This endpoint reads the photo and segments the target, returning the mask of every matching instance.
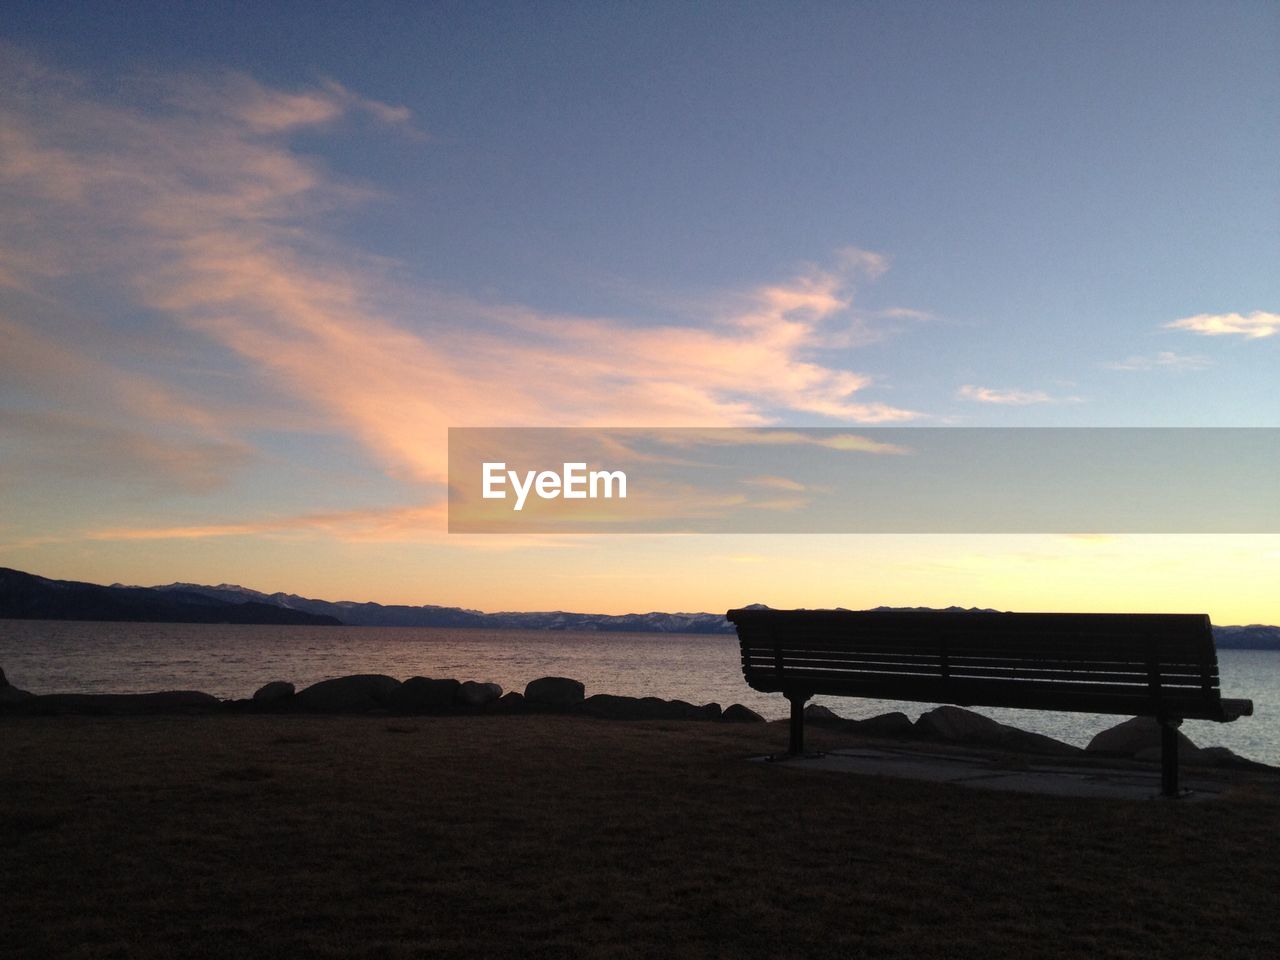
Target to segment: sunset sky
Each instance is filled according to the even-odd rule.
[[[1280,622],[1280,535],[451,535],[445,531],[448,427],[1280,427],[1280,6],[1273,2],[1127,3],[785,3],[87,4],[9,0],[0,27],[0,566],[101,583],[228,582],[331,599],[577,611],[718,610],[758,601],[775,606],[976,605],[1008,610],[1206,611],[1219,623]]]

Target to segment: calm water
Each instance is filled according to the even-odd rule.
[[[619,633],[615,634],[360,627],[315,627],[108,623],[0,620],[0,663],[12,684],[34,692],[142,692],[169,689],[198,689],[223,698],[244,698],[270,679],[284,679],[303,686],[322,679],[356,673],[385,673],[402,679],[417,675],[498,682],[506,690],[522,690],[528,681],[548,674],[580,679],[591,693],[674,698],[694,702],[744,703],[770,719],[787,715],[787,705],[780,695],[756,694],[742,680],[736,637]],[[1199,746],[1224,745],[1245,756],[1280,766],[1280,654],[1264,651],[1220,650],[1221,685],[1227,696],[1253,699],[1256,715],[1229,724],[1189,721],[1182,728]],[[993,718],[1079,745],[1118,720],[1114,717],[983,708]],[[898,708],[915,719],[928,706],[819,696],[814,702],[824,703],[844,717],[866,717]]]

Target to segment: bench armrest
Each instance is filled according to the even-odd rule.
[[[1225,720],[1229,722],[1244,716],[1251,716],[1253,712],[1253,702],[1248,699],[1224,699],[1220,701]]]

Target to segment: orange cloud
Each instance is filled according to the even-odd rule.
[[[905,422],[916,412],[862,398],[872,378],[823,361],[851,310],[855,278],[873,278],[888,268],[883,255],[851,248],[835,253],[835,266],[726,296],[710,316],[644,326],[606,317],[554,315],[516,306],[486,304],[415,288],[394,265],[353,255],[326,233],[320,216],[368,195],[293,152],[286,136],[300,129],[329,126],[357,113],[408,130],[412,119],[404,108],[363,99],[333,82],[302,91],[275,91],[241,76],[175,82],[158,103],[140,108],[94,100],[84,88],[18,56],[0,71],[0,103],[0,189],[19,226],[0,246],[0,278],[38,290],[43,278],[90,269],[118,279],[127,293],[176,329],[199,333],[248,364],[254,390],[288,394],[333,431],[356,438],[391,476],[433,487],[446,481],[446,429],[450,425],[749,426],[768,424],[787,412],[861,423]],[[200,437],[243,447],[244,424],[153,377],[119,369],[117,385],[100,387],[121,411],[183,425]],[[66,338],[40,354],[31,370],[91,365]]]
[[[112,527],[92,530],[84,534],[84,539],[102,541],[137,541],[267,535],[304,535],[323,534],[348,542],[388,542],[440,537],[445,529],[446,504],[442,501],[421,506],[322,512],[276,517],[269,517],[248,521],[184,525]]]

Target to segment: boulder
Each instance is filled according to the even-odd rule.
[[[1240,756],[1225,746],[1213,746],[1200,749],[1206,762],[1217,766],[1249,770],[1267,770],[1276,771],[1276,767]]]
[[[905,713],[896,711],[865,719],[846,721],[848,730],[867,736],[890,738],[906,738],[912,736],[915,729],[913,723]]]
[[[719,705],[714,703],[698,706],[679,700],[665,700],[655,697],[640,698],[602,694],[597,694],[583,701],[579,711],[590,716],[607,719],[630,720],[710,720],[719,719],[721,712]]]
[[[530,682],[523,693],[528,705],[547,708],[562,709],[572,708],[583,702],[585,689],[581,682],[567,678],[550,676],[540,678]]]
[[[1188,749],[1179,741],[1178,750],[1178,756],[1180,763],[1196,766],[1210,766],[1215,765],[1215,760],[1200,749],[1193,746]],[[1161,747],[1148,747],[1132,755],[1132,759],[1143,762],[1161,763],[1163,758],[1163,752]]]
[[[363,713],[388,708],[401,684],[394,678],[383,675],[353,675],[321,681],[306,688],[296,694],[295,702],[299,709],[312,712],[329,713]]]
[[[764,718],[752,710],[740,704],[736,703],[724,709],[720,717],[723,722],[740,723],[749,723],[764,722]]]
[[[270,706],[277,705],[293,697],[295,690],[294,684],[278,680],[267,683],[254,692],[252,700],[257,706]]]
[[[405,681],[393,694],[388,704],[389,708],[396,712],[405,713],[433,713],[446,712],[454,709],[461,684],[454,678],[437,679],[415,676]]]
[[[1086,748],[1089,752],[1128,757],[1136,759],[1159,761],[1161,752],[1161,727],[1153,717],[1135,717],[1100,732],[1092,739]],[[1209,761],[1188,737],[1177,731],[1178,756],[1180,761],[1193,764],[1201,764]]]
[[[836,726],[845,723],[846,720],[827,707],[819,704],[810,704],[804,708],[803,714],[805,723]]]
[[[922,715],[914,726],[914,733],[922,738],[964,744],[998,747],[1012,751],[1054,755],[1071,755],[1081,752],[1078,748],[1046,736],[1021,730],[965,709],[953,706],[941,706]]]
[[[2,668],[0,668],[0,705],[14,704],[27,701],[35,695],[11,685],[8,681]]]
[[[502,696],[502,688],[498,683],[486,682],[468,681],[461,683],[454,698],[459,705],[471,708],[478,708],[497,700]]]
[[[482,708],[485,713],[506,715],[527,712],[523,695],[517,692],[508,692],[496,700],[490,702]]]
[[[804,718],[806,723],[870,737],[899,738],[910,737],[914,731],[912,721],[902,712],[893,712],[866,719],[853,719],[843,718],[827,707],[819,704],[809,704],[804,711]]]
[[[212,695],[197,691],[165,691],[139,694],[58,694],[30,697],[17,705],[22,712],[45,715],[54,714],[107,715],[180,714],[209,713],[221,708],[221,701]]]

